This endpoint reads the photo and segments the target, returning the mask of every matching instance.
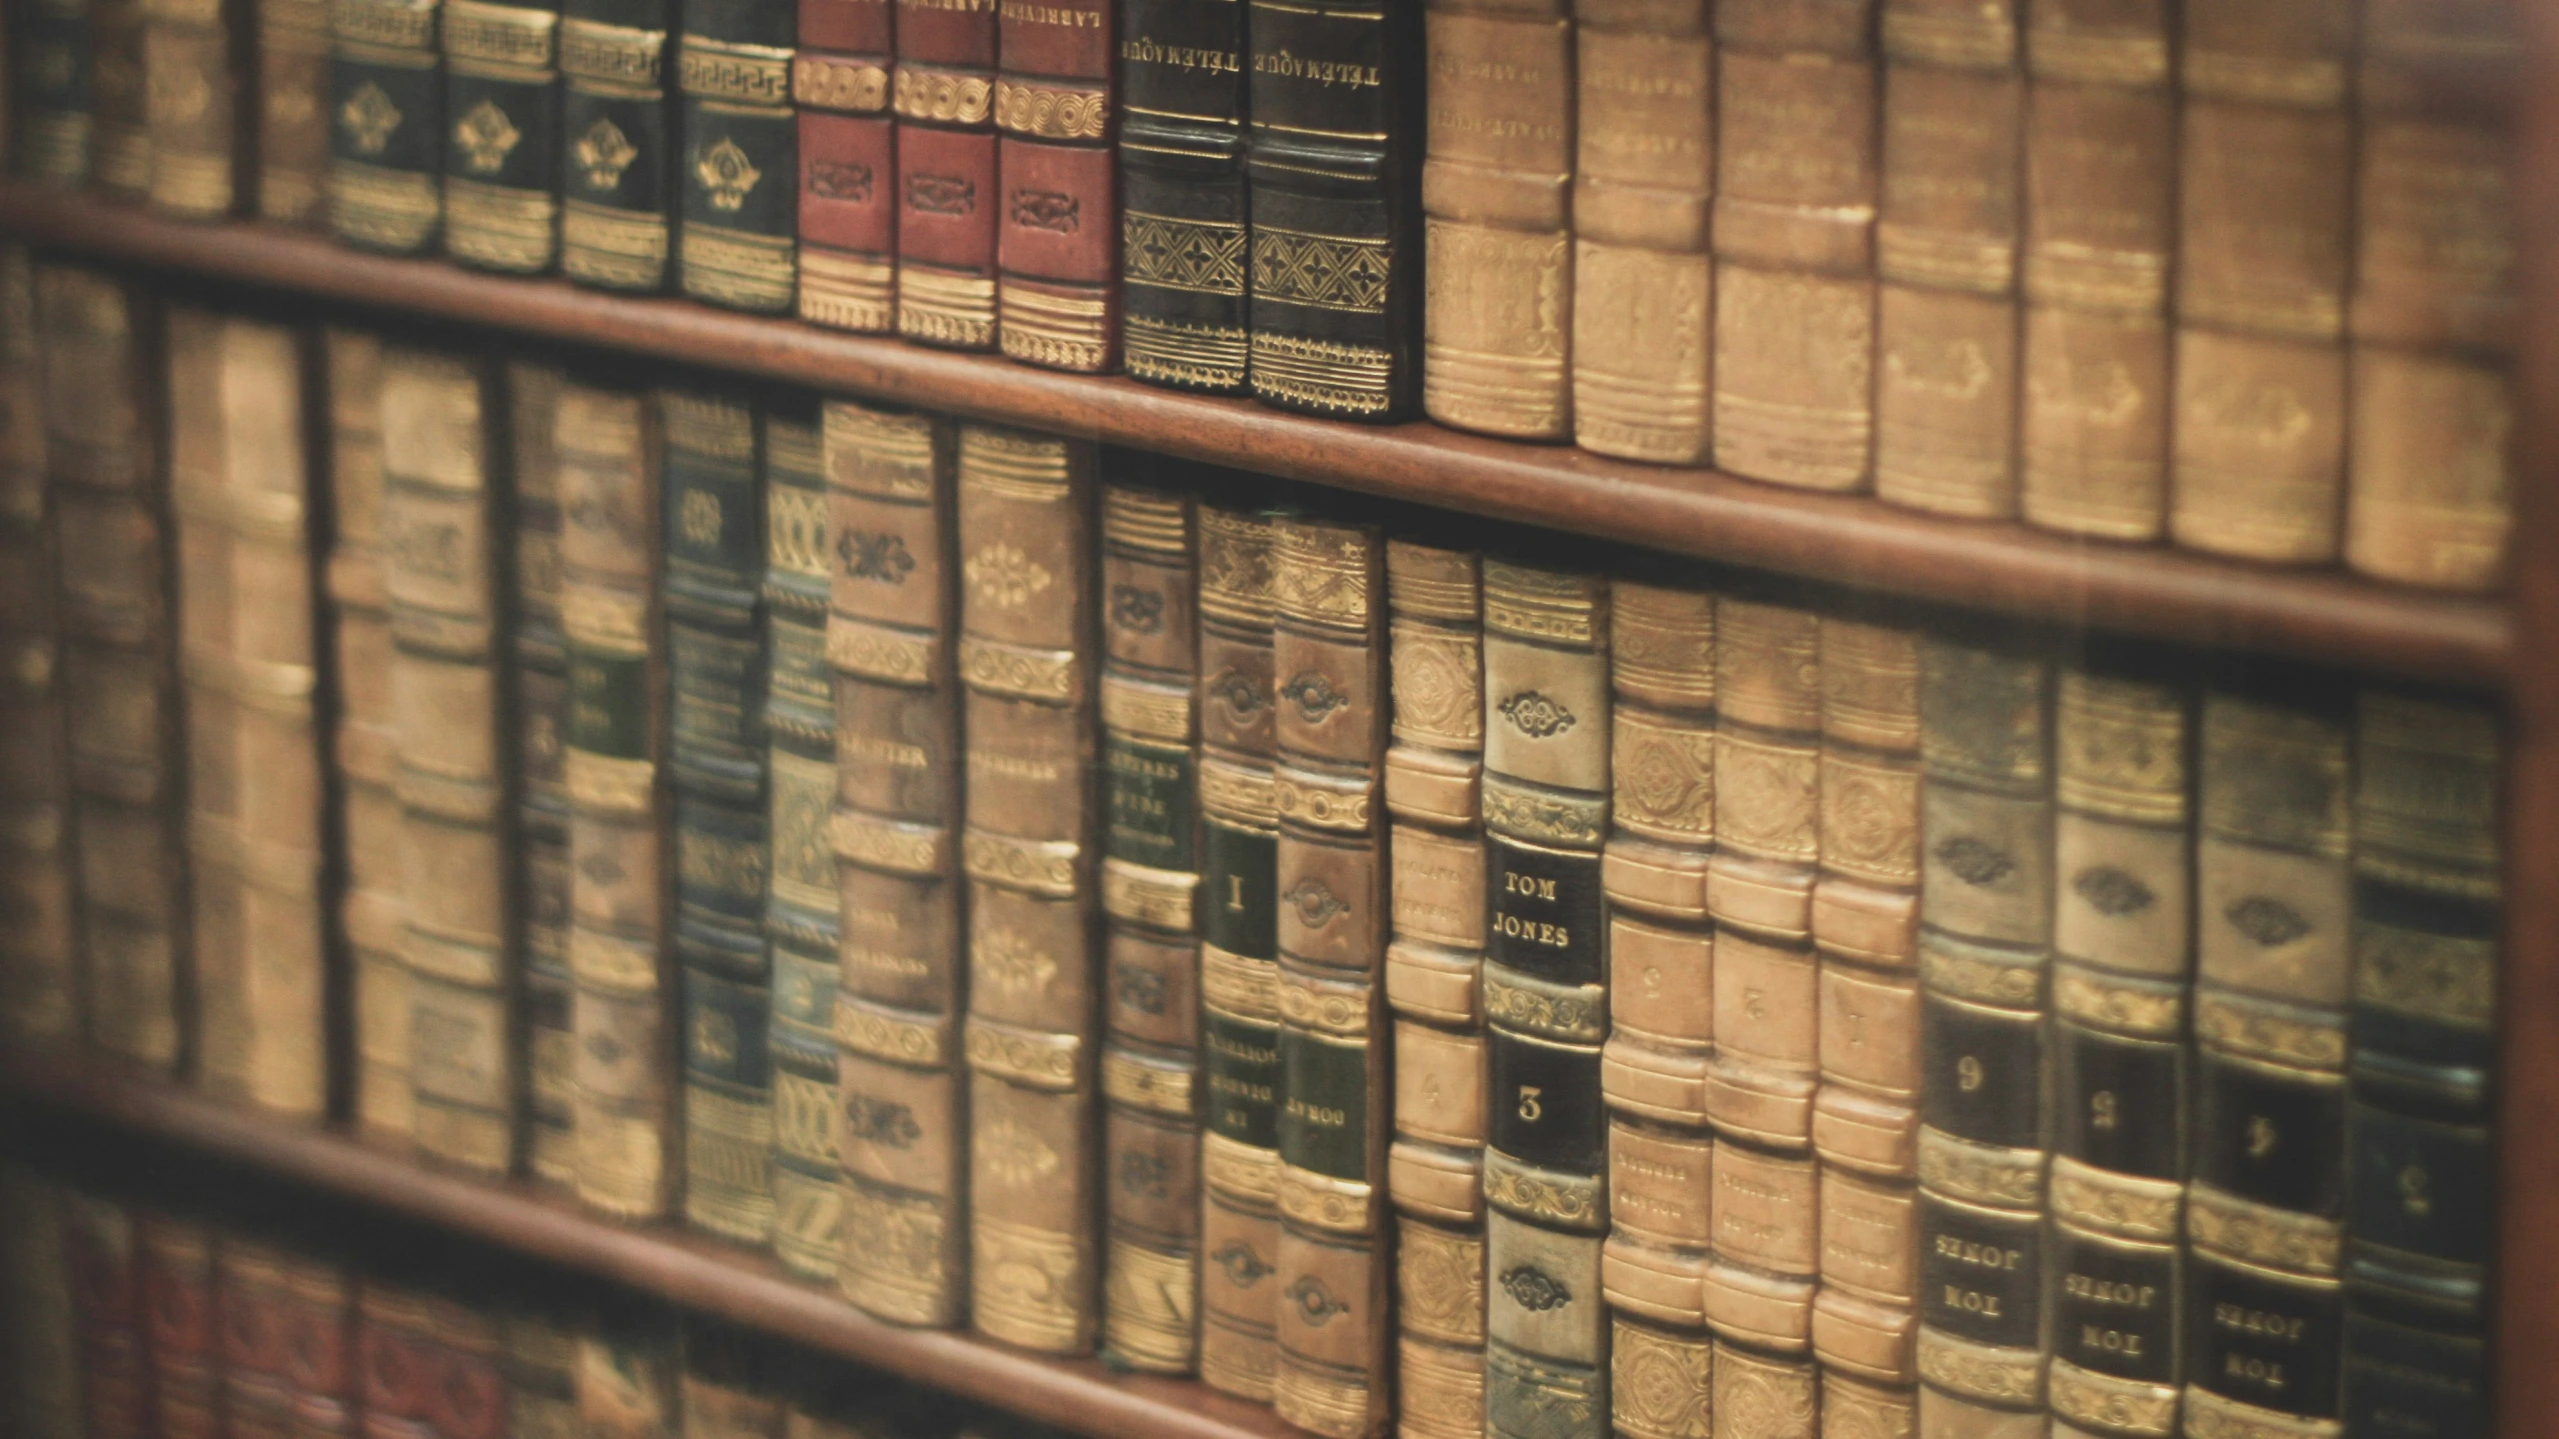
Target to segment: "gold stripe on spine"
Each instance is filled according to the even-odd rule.
[[[1599,1044],[1607,1035],[1607,990],[1601,985],[1564,985],[1488,967],[1483,976],[1483,1004],[1486,1017],[1519,1031],[1567,1043]]]
[[[1596,589],[1585,576],[1526,567],[1487,557],[1482,566],[1483,623],[1488,631],[1546,643],[1587,646],[1595,640],[1600,604],[1593,597]]]
[[[1183,1121],[1194,1117],[1193,1075],[1187,1070],[1146,1063],[1123,1051],[1105,1051],[1100,1064],[1102,1093],[1111,1101]]]
[[[1341,344],[1255,330],[1249,337],[1249,379],[1255,393],[1299,404],[1318,411],[1351,415],[1382,414],[1391,404],[1392,353],[1384,348]]]
[[[2034,961],[2014,964],[1995,961],[1978,952],[1957,949],[1933,934],[1923,931],[1920,950],[1920,973],[1922,984],[1938,995],[2007,1008],[2034,1007],[2042,992],[2043,969]]]
[[[430,48],[435,45],[439,7],[430,0],[422,4],[414,0],[333,0],[330,20],[332,34],[337,40],[354,44],[413,50]]]
[[[861,114],[877,113],[887,108],[891,85],[889,68],[880,64],[844,56],[800,52],[792,60],[791,93],[792,102],[803,108]]]
[[[1174,382],[1209,389],[1232,389],[1246,382],[1249,362],[1249,336],[1242,328],[1186,324],[1143,315],[1125,315],[1122,320],[1123,363],[1130,374],[1142,379]]]
[[[836,857],[869,869],[892,873],[937,877],[943,872],[947,831],[939,827],[890,821],[862,813],[838,809],[829,816],[829,839]]]
[[[973,690],[1059,704],[1074,704],[1078,698],[1080,671],[1074,651],[1037,649],[962,636],[957,650],[960,678]]]
[[[739,229],[687,221],[681,253],[686,293],[750,308],[776,309],[786,305],[791,298],[795,269],[796,244],[792,239],[763,235]],[[702,167],[709,170],[711,162],[705,158]]]
[[[561,222],[563,268],[570,276],[599,283],[632,286],[653,283],[663,270],[668,250],[668,229],[662,217],[633,215],[572,198],[564,203]]]
[[[937,637],[918,635],[889,626],[876,625],[837,614],[830,616],[826,634],[827,656],[830,665],[841,672],[896,684],[917,685],[928,683],[935,671],[939,642]]]
[[[448,62],[475,62],[520,71],[548,72],[551,67],[559,15],[554,11],[486,3],[482,0],[445,0],[442,9],[442,46]]]
[[[1203,942],[1201,978],[1203,1002],[1211,1008],[1240,1019],[1277,1022],[1279,1015],[1277,962],[1238,956]]]
[[[1206,613],[1251,626],[1270,624],[1276,611],[1272,590],[1274,568],[1267,527],[1262,521],[1212,507],[1199,510],[1200,542],[1199,604]]]
[[[1082,1038],[1078,1035],[1029,1030],[972,1016],[965,1023],[964,1052],[971,1070],[1029,1088],[1057,1092],[1070,1092],[1076,1087],[1081,1066]]]
[[[1314,625],[1365,632],[1370,611],[1369,576],[1373,540],[1357,526],[1332,524],[1310,519],[1288,519],[1275,526],[1275,554],[1268,585],[1278,614]]]
[[[2341,1421],[2285,1415],[2227,1399],[2191,1384],[2184,1390],[2183,1433],[2186,1439],[2337,1439],[2345,1432]]]
[[[1102,872],[1102,902],[1105,912],[1112,917],[1186,935],[1192,929],[1195,892],[1199,881],[1198,874],[1154,869],[1107,857]]]
[[[1600,846],[1608,814],[1606,799],[1582,799],[1514,784],[1497,774],[1486,773],[1482,779],[1481,794],[1484,824],[1509,836],[1527,841],[1586,849]]]
[[[2498,790],[2499,754],[2496,719],[2485,709],[2437,704],[2378,690],[2357,696],[2353,866],[2359,875],[2468,899],[2494,902],[2499,896]]]
[[[2067,1156],[2053,1157],[2048,1202],[2055,1220],[2112,1234],[2161,1242],[2175,1242],[2181,1232],[2185,1186],[2179,1182],[2144,1179],[2099,1169]]]
[[[2217,782],[2201,787],[2201,826],[2207,833],[2251,843],[2271,845],[2342,860],[2348,853],[2351,831],[2347,805],[2348,755],[2335,741],[2335,726],[2320,714],[2218,698],[2203,707],[2202,750],[2208,756],[2227,757],[2207,764]],[[2323,811],[2310,813],[2299,797],[2312,794],[2328,797]]]
[[[1180,557],[1188,556],[1190,548],[1183,503],[1179,498],[1117,485],[1104,487],[1102,502],[1102,527],[1105,540],[1122,546]]]
[[[2320,1011],[2304,1011],[2209,990],[2196,994],[2195,1027],[2199,1041],[2224,1053],[2225,1059],[2283,1071],[2296,1082],[2336,1082],[2346,1058],[2346,1036],[2335,1018]],[[2301,1068],[2323,1073],[2300,1073]]]
[[[566,786],[572,803],[591,810],[619,814],[646,814],[653,808],[657,776],[656,767],[652,761],[613,758],[571,748],[565,755]]]
[[[659,991],[657,940],[654,936],[625,939],[578,925],[571,930],[568,955],[569,969],[574,979],[597,990],[622,995],[654,995]]]
[[[343,159],[334,161],[329,176],[332,224],[339,235],[389,249],[413,249],[431,232],[441,211],[439,187],[435,176],[394,171]]]
[[[2026,1210],[2039,1209],[2043,1205],[2045,1156],[2042,1151],[2004,1148],[1967,1141],[1923,1124],[1918,1136],[1918,1173],[1921,1186],[1955,1200]]]
[[[644,95],[652,94],[661,83],[661,68],[666,32],[614,25],[588,19],[566,18],[560,26],[560,62],[562,71],[572,78]]]
[[[911,1067],[939,1068],[950,1060],[946,1027],[939,1021],[919,1020],[889,1013],[841,995],[834,1014],[834,1036],[839,1046],[857,1053]]]
[[[1364,1371],[1356,1378],[1344,1379],[1311,1369],[1297,1357],[1283,1354],[1281,1366],[1273,1381],[1273,1407],[1282,1420],[1327,1439],[1365,1439],[1372,1427],[1373,1385]]]
[[[1045,140],[1100,140],[1105,138],[1110,107],[1108,89],[1098,86],[1070,86],[1029,82],[1003,76],[995,84],[993,112],[996,126],[1001,130]]]
[[[825,413],[829,453],[837,457],[841,466],[828,477],[837,487],[880,498],[904,500],[930,500],[934,481],[934,423],[930,416],[830,405]]]
[[[1202,1178],[1209,1190],[1247,1202],[1275,1203],[1278,1184],[1278,1159],[1273,1151],[1245,1145],[1214,1133],[1202,1134]]]
[[[954,71],[901,63],[894,72],[892,109],[903,118],[940,124],[973,125],[988,121],[992,112],[994,86],[983,74],[971,71]]]
[[[1134,1361],[1187,1372],[1194,1355],[1192,1340],[1196,1318],[1196,1277],[1188,1257],[1167,1255],[1117,1237],[1107,1242],[1105,1314],[1105,1342],[1113,1352]]]
[[[1075,841],[1036,841],[972,831],[962,838],[963,869],[970,879],[1057,898],[1071,898],[1077,891],[1077,869],[1081,848]]]
[[[981,349],[992,342],[996,328],[996,281],[991,277],[937,270],[912,261],[900,261],[897,273],[897,329],[900,334],[930,343]]]
[[[1375,784],[1367,779],[1343,779],[1310,773],[1282,771],[1274,776],[1272,791],[1277,817],[1313,828],[1353,834],[1365,834],[1370,826]]]
[[[1358,1237],[1369,1236],[1372,1186],[1364,1181],[1348,1180],[1302,1170],[1283,1161],[1278,1166],[1276,1206],[1283,1217],[1321,1230]]]
[[[1348,991],[1332,986],[1318,986],[1303,976],[1281,971],[1277,986],[1278,1011],[1282,1022],[1324,1035],[1363,1041],[1368,1037],[1373,996],[1368,990]]]
[[[2402,928],[2358,917],[2354,931],[2354,998],[2359,1005],[2482,1032],[2490,1028],[2494,1019],[2498,942],[2494,936],[2463,937]]]
[[[1157,740],[1173,744],[1186,744],[1190,737],[1192,695],[1187,689],[1173,694],[1114,675],[1104,675],[1101,686],[1101,712],[1104,728],[1132,737]]]
[[[1397,1377],[1401,1403],[1398,1421],[1400,1433],[1418,1439],[1481,1439],[1485,1432],[1483,1413],[1484,1365],[1480,1348],[1450,1348],[1437,1344],[1417,1342],[1408,1334],[1399,1337]]]
[[[2340,1221],[2271,1207],[2229,1195],[2199,1181],[2191,1187],[2186,1209],[2186,1236],[2192,1243],[2244,1268],[2260,1265],[2279,1272],[2270,1277],[2295,1285],[2338,1273],[2342,1237]]]
[[[2055,966],[2053,981],[2053,1004],[2057,1013],[2109,1031],[2174,1039],[2180,1036],[2184,1014],[2184,991],[2153,984],[2126,983],[2104,972],[2063,964]]]
[[[975,1269],[973,1290],[978,1328],[988,1335],[1019,1346],[1050,1352],[1071,1351],[1084,1331],[1074,1280],[1091,1269],[1083,1241],[1075,1236],[1004,1222],[980,1213],[971,1218],[971,1246]],[[988,1282],[994,1274],[1006,1275],[1008,1283]]]
[[[865,1236],[870,1242],[845,1246],[842,1274],[847,1288],[859,1288],[868,1311],[897,1322],[924,1325],[947,1323],[951,1283],[943,1264],[945,1220],[939,1199],[879,1192],[857,1182],[843,1187],[843,1232]]]
[[[1276,782],[1270,774],[1229,765],[1213,758],[1204,757],[1199,772],[1200,802],[1209,814],[1248,826],[1268,829],[1278,824]]]
[[[552,255],[557,203],[548,193],[516,191],[448,175],[443,192],[449,231],[446,244],[452,254],[497,268],[528,270],[546,267]]]
[[[1612,588],[1611,627],[1611,665],[1620,687],[1658,697],[1657,702],[1682,709],[1709,710],[1715,702],[1714,658],[1716,651],[1715,609],[1712,594],[1626,583]]]
[[[1918,1333],[1918,1369],[1921,1380],[1952,1393],[2004,1405],[2030,1408],[2041,1400],[2042,1356],[2037,1352],[1974,1344],[1948,1335],[1939,1329],[1924,1327]]]
[[[895,262],[885,258],[839,253],[812,245],[803,246],[799,253],[797,313],[802,319],[840,329],[867,332],[891,330],[895,319]]]
[[[1570,1229],[1595,1232],[1606,1224],[1604,1181],[1595,1176],[1565,1175],[1527,1165],[1489,1148],[1485,1151],[1484,1194],[1487,1202],[1519,1216]]]
[[[709,40],[689,33],[681,38],[677,81],[683,95],[762,106],[782,106],[792,104],[791,68],[794,51],[788,48]]]

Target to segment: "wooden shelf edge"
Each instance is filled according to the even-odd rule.
[[[871,1319],[829,1291],[785,1275],[770,1258],[665,1226],[628,1227],[601,1220],[522,1182],[494,1183],[438,1171],[329,1129],[284,1123],[169,1083],[126,1075],[75,1057],[22,1051],[0,1054],[0,1097],[210,1154],[268,1175],[411,1218],[752,1327],[987,1405],[1102,1439],[1304,1439],[1267,1409],[1215,1393],[1197,1382],[1113,1372],[1097,1361],[1043,1359],[953,1332],[905,1329]]]
[[[2507,607],[2499,600],[2406,590],[2332,573],[2283,570],[2157,548],[2082,541],[2013,524],[1950,520],[1898,509],[1870,498],[1805,493],[1705,470],[1640,466],[1575,450],[1481,438],[1422,423],[1376,427],[1292,417],[1247,402],[1185,395],[1121,379],[1078,376],[663,298],[620,297],[565,284],[478,274],[440,260],[401,260],[345,250],[324,237],[251,224],[197,225],[92,198],[0,181],[0,231],[60,251],[558,340],[1026,426],[1923,601],[2140,635],[2280,654],[2483,688],[2504,686],[2514,644]]]

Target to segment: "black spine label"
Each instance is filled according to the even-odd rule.
[[[2041,1216],[2031,1213],[2013,1213],[1947,1203],[1923,1191],[1918,1202],[1921,1246],[1921,1320],[1931,1328],[1979,1343],[2018,1349],[2036,1349],[2039,1339]]]
[[[2183,1046],[2173,1041],[2134,1039],[2089,1030],[2065,1021],[2056,1026],[2059,1074],[2057,1151],[2106,1171],[2162,1180],[2181,1178],[2183,1103]]]
[[[2042,1060],[2042,1028],[2038,1014],[1986,1008],[1932,996],[1922,1006],[1922,1053],[1926,1069],[1922,1090],[1923,1121],[1942,1132],[1981,1143],[2019,1149],[2040,1148],[2039,1106]]]
[[[1562,1044],[1526,1038],[1492,1025],[1486,1032],[1490,1082],[1489,1142],[1501,1153],[1545,1169],[1580,1175],[1598,1175],[1604,1162],[1606,1129],[1600,1080],[1600,1051],[1597,1046]]]
[[[1487,958],[1521,973],[1564,984],[1595,984],[1602,981],[1600,858],[1594,853],[1552,850],[1523,845],[1495,834],[1486,843]]]
[[[2301,1213],[2333,1217],[2341,1214],[2343,1185],[2344,1085],[2338,1077],[2305,1071],[2287,1071],[2228,1059],[2205,1052],[2199,1069],[2195,1177],[2238,1197]]]

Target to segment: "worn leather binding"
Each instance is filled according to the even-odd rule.
[[[998,37],[996,0],[898,0],[892,106],[896,114],[897,328],[900,335],[929,344],[975,350],[993,349],[996,335],[997,143],[993,125]]]
[[[321,889],[323,778],[314,728],[316,621],[306,513],[303,336],[284,326],[190,308],[171,308],[166,317],[170,478],[176,516],[178,622],[187,737],[190,886],[197,994],[196,1080],[211,1093],[301,1119],[319,1120],[329,1108],[325,914]]]
[[[2493,1224],[2487,1093],[2501,914],[2498,725],[2488,710],[2370,689],[2357,701],[2353,857],[2355,929],[2347,1079],[2343,1416],[2348,1433],[2374,1432],[2418,1415],[2442,1434],[2484,1432],[2487,1424],[2483,1289]]]
[[[674,9],[672,0],[563,0],[560,29],[562,202],[560,264],[569,279],[601,288],[626,291],[658,291],[667,280],[674,179],[671,157],[675,136],[666,87],[667,42]]]
[[[1716,7],[1717,106],[1713,247],[1717,261],[1712,424],[1715,464],[1736,474],[1814,489],[1853,490],[1865,487],[1876,425],[1870,391],[1875,330],[1874,226],[1878,196],[1878,132],[1872,0],[1734,0]]]
[[[326,0],[251,0],[256,28],[254,103],[254,210],[260,219],[301,228],[324,228],[326,221],[324,193],[332,145],[330,7]]]
[[[957,427],[947,420],[829,400],[823,431],[832,534],[826,654],[835,676],[836,786],[831,828],[841,928],[834,1038],[840,1051],[838,1148],[843,1168],[841,1287],[865,1311],[896,1322],[948,1327],[966,1314],[967,1097],[959,1058],[965,985],[960,866],[960,697],[954,663],[959,574],[952,492]]]
[[[1112,143],[1115,6],[1102,0],[1011,0],[998,6],[1001,68],[995,98],[1001,202],[997,220],[998,346],[1011,358],[1048,368],[1095,374],[1118,367],[1119,205]]]
[[[2045,1076],[2045,994],[2053,931],[2049,665],[2032,655],[1931,635],[1920,652],[1921,790],[1920,965],[1922,1090],[1917,1216],[1920,1274],[1918,1357],[1921,1425],[1963,1426],[1989,1439],[2042,1433],[2045,1360],[2051,1349],[2043,1308],[2045,1186],[2050,1130]]]
[[[894,12],[889,0],[800,0],[790,91],[797,110],[799,264],[797,312],[801,319],[853,331],[884,332],[894,329],[895,221],[894,122],[889,108]]]
[[[143,79],[150,160],[147,198],[155,209],[186,218],[219,219],[232,213],[241,189],[238,168],[248,136],[245,36],[236,35],[234,26],[247,17],[240,7],[221,0],[144,0]]]
[[[2167,477],[2169,352],[2166,312],[2176,219],[2176,102],[2170,88],[2167,0],[2031,0],[2026,12],[2025,51],[2028,75],[2021,276],[2025,306],[2018,366],[2020,511],[2029,523],[2066,532],[2129,540],[2158,539],[2164,524]]]
[[[1245,0],[1125,0],[1120,15],[1118,173],[1121,196],[1119,272],[1123,293],[1123,364],[1132,378],[1169,387],[1219,393],[1242,392],[1247,374],[1245,188],[1243,162]]]
[[[1101,493],[1103,858],[1102,903],[1107,923],[1101,1067],[1106,1234],[1101,1342],[1112,1357],[1143,1372],[1188,1373],[1196,1366],[1200,1220],[1200,1020],[1198,995],[1199,814],[1194,750],[1198,615],[1192,496],[1164,485],[1114,482]],[[1142,458],[1115,452],[1114,465],[1148,479]]]
[[[335,1439],[356,1430],[357,1386],[353,1340],[354,1302],[357,1282],[347,1267],[333,1259],[307,1254],[289,1255],[284,1268],[284,1301],[278,1311],[283,1340],[282,1372],[293,1390],[294,1439]]]
[[[143,1335],[151,1370],[153,1433],[161,1439],[215,1439],[223,1426],[221,1357],[217,1344],[214,1234],[206,1224],[143,1209],[133,1215],[133,1236]]]
[[[768,855],[760,469],[762,422],[755,408],[733,396],[689,389],[658,392],[665,437],[660,532],[664,536],[662,595],[667,618],[674,803],[675,953],[682,970],[684,1213],[691,1224],[759,1248],[770,1241],[773,1220],[769,1046],[770,962],[764,935]]]
[[[556,411],[555,443],[562,513],[561,586],[570,693],[566,770],[569,803],[571,1019],[575,1042],[572,1083],[576,1194],[587,1207],[620,1219],[665,1216],[673,1200],[673,1010],[665,721],[666,645],[661,633],[657,549],[659,460],[654,409],[641,394],[580,381],[562,387]]]
[[[970,1270],[972,1322],[985,1335],[1041,1352],[1078,1353],[1091,1348],[1098,1315],[1099,1148],[1093,1091],[1100,974],[1094,713],[1093,450],[1086,444],[979,424],[960,429],[957,494],[960,579],[958,669],[965,692],[966,823],[960,846],[968,883],[969,971],[964,1050],[970,1076]]]
[[[445,70],[443,108],[447,123],[440,160],[445,208],[444,252],[474,267],[513,273],[541,273],[551,268],[558,250],[560,97],[556,42],[560,19],[557,2],[518,5],[479,0],[447,0],[440,27]]]
[[[34,0],[14,13],[7,38],[10,64],[9,101],[17,170],[43,186],[71,189],[85,185],[91,175],[95,133],[93,23],[93,0]]]
[[[578,1367],[579,1338],[566,1296],[557,1293],[534,1298],[520,1291],[498,1315],[502,1349],[500,1370],[505,1386],[508,1431],[521,1439],[573,1439],[580,1434]]]
[[[61,1184],[43,1173],[14,1165],[0,1166],[0,1313],[7,1317],[7,1353],[14,1381],[0,1398],[0,1410],[20,1433],[39,1435],[82,1433],[78,1327],[66,1214],[67,1196]]]
[[[575,1386],[579,1432],[583,1439],[676,1439],[683,1434],[680,1341],[674,1314],[651,1307],[638,1314],[616,1316],[578,1334]]]
[[[330,104],[333,138],[327,192],[331,230],[344,244],[396,254],[420,254],[434,247],[442,219],[441,175],[445,142],[438,36],[442,0],[330,0],[334,43]]]
[[[573,987],[568,966],[569,865],[565,735],[569,722],[566,636],[562,628],[561,560],[562,517],[556,444],[558,395],[568,376],[542,360],[515,360],[507,366],[508,428],[514,486],[514,549],[511,651],[515,689],[514,729],[517,784],[514,831],[520,890],[514,935],[522,970],[527,1165],[536,1178],[565,1189],[573,1185],[575,1172]]]
[[[1518,438],[1557,439],[1571,434],[1570,345],[1574,294],[1572,232],[1574,33],[1564,0],[1526,5],[1439,0],[1427,14],[1428,141],[1422,176],[1426,220],[1423,407],[1432,418],[1451,426]]]
[[[221,1377],[223,1419],[229,1433],[243,1439],[287,1439],[294,1431],[295,1386],[292,1373],[297,1345],[309,1341],[296,1284],[324,1266],[262,1240],[226,1227],[216,1248],[212,1324]]]
[[[807,1279],[832,1281],[843,1256],[834,1021],[840,936],[837,878],[830,819],[836,786],[835,701],[825,642],[832,559],[822,441],[815,404],[776,405],[765,420],[765,553],[763,589],[767,620],[765,727],[767,739],[769,861],[763,926],[771,970],[771,1010],[768,1030],[773,1136],[774,1251],[786,1267]]]
[[[1206,1102],[1201,1165],[1203,1270],[1199,1369],[1205,1384],[1241,1398],[1269,1402],[1277,1369],[1277,1119],[1279,1095],[1276,857],[1278,819],[1272,790],[1275,708],[1273,669],[1273,520],[1244,493],[1203,501],[1198,509],[1200,797],[1202,889],[1215,900],[1200,911],[1201,965],[1199,980]]]
[[[88,1038],[121,1059],[164,1073],[180,1070],[192,997],[186,938],[174,599],[168,592],[170,525],[164,479],[155,453],[154,312],[138,295],[100,272],[42,264],[34,272],[42,354],[45,463],[54,504],[64,713],[83,717],[69,728],[71,822],[80,908],[77,977]],[[170,877],[148,886],[122,880],[136,873]]]
[[[149,199],[152,163],[145,39],[148,24],[144,0],[90,0],[89,104],[93,113],[91,185],[115,198],[140,202]]]
[[[1385,799],[1391,818],[1390,923],[1385,979],[1394,1035],[1393,1135],[1386,1169],[1397,1229],[1397,1419],[1402,1439],[1479,1439],[1484,1431],[1484,1056],[1482,974],[1486,916],[1480,795],[1484,725],[1481,561],[1475,553],[1398,538],[1387,547],[1391,742],[1385,758]]]
[[[2343,697],[2312,681],[2268,675],[2265,689],[2207,692],[2201,722],[2194,1029],[2196,1084],[2184,1234],[2187,1260],[2183,1416],[2186,1431],[2250,1425],[2287,1437],[2339,1435],[2342,1239],[2347,1211],[2348,1010],[2352,989],[2349,729]]]
[[[681,199],[680,274],[683,293],[708,302],[747,311],[774,313],[790,311],[794,295],[798,198],[797,124],[791,109],[791,75],[796,37],[796,0],[692,0],[683,7],[684,30],[678,82],[683,99],[683,146],[677,162]]]
[[[138,1265],[139,1249],[133,1216],[124,1204],[75,1190],[65,1194],[64,1245],[77,1331],[77,1371],[81,1411],[79,1432],[97,1439],[143,1439],[157,1434]]]

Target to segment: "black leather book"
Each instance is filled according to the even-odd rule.
[[[663,287],[668,273],[671,123],[666,96],[666,54],[673,0],[563,0],[560,67],[564,76],[560,141],[562,197],[561,264],[569,278],[605,289],[652,292]]]
[[[796,0],[686,0],[679,75],[683,104],[683,143],[677,178],[681,195],[680,275],[682,291],[695,298],[744,311],[786,312],[794,299],[798,188],[796,123],[789,83],[796,35]]]
[[[559,95],[556,40],[560,19],[556,3],[495,4],[482,0],[448,0],[442,26],[447,125],[443,158],[446,254],[468,265],[527,275],[550,270],[557,256]]]
[[[442,91],[438,45],[439,0],[346,0],[333,9],[334,57],[330,101],[334,127],[329,185],[331,228],[349,246],[412,255],[430,249],[438,235],[441,215]]]
[[[1123,104],[1118,146],[1122,193],[1123,365],[1133,378],[1174,388],[1235,394],[1245,388],[1247,372],[1247,192],[1243,172],[1245,0],[1124,0],[1118,71]]]

